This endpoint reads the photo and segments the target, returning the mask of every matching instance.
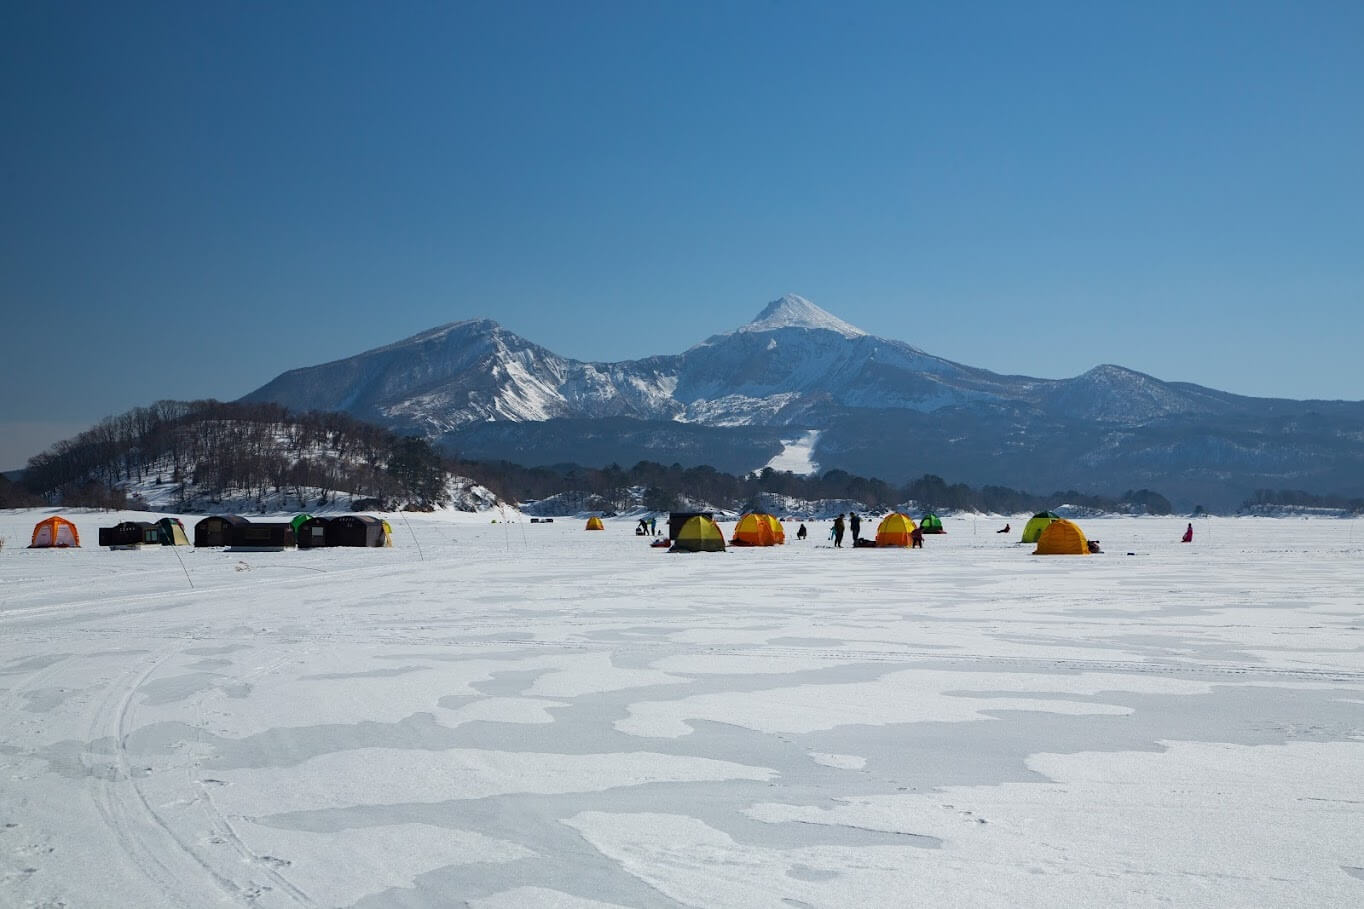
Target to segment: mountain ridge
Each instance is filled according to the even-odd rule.
[[[1164,475],[1190,495],[1215,501],[1293,482],[1310,491],[1324,483],[1347,483],[1328,492],[1359,492],[1364,457],[1351,433],[1364,423],[1364,402],[1312,402],[1247,397],[1183,382],[1170,382],[1115,364],[1100,364],[1076,377],[1053,379],[1005,375],[938,357],[902,341],[874,336],[792,293],[768,303],[749,323],[708,338],[682,352],[614,362],[592,362],[563,357],[485,318],[451,322],[347,358],[287,371],[244,397],[244,401],[272,401],[296,409],[340,410],[398,430],[418,433],[472,456],[574,460],[576,450],[601,451],[601,437],[589,429],[592,420],[638,421],[616,425],[623,451],[648,454],[653,437],[666,464],[667,424],[697,424],[732,436],[741,428],[820,430],[815,460],[827,469],[856,464],[860,472],[898,480],[913,474],[912,459],[956,476],[953,466],[968,463],[996,482],[1026,488],[1038,474],[1060,489],[1099,481],[1109,469],[1111,483],[1150,487]],[[775,432],[736,435],[726,462],[734,469],[748,456],[756,469],[774,456]],[[889,452],[876,456],[875,440],[894,437],[911,424],[913,459]],[[1185,457],[1169,457],[1170,432],[1181,434]],[[520,424],[490,434],[477,428],[488,423]],[[1296,418],[1313,429],[1284,428]],[[1313,413],[1329,424],[1326,429],[1308,419]]]

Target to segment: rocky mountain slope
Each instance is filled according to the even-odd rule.
[[[288,371],[244,399],[275,402],[297,409],[337,410],[437,440],[469,457],[501,457],[526,463],[657,461],[712,464],[726,470],[755,470],[781,451],[784,443],[810,430],[820,430],[814,458],[823,469],[839,468],[898,481],[930,471],[971,483],[996,483],[1029,489],[1151,487],[1180,501],[1215,506],[1238,502],[1256,488],[1290,488],[1358,494],[1364,487],[1364,402],[1308,402],[1242,397],[1186,383],[1171,383],[1114,365],[1102,365],[1074,378],[1057,380],[1003,375],[936,357],[901,341],[874,337],[795,295],[770,303],[752,322],[677,354],[615,363],[590,363],[561,357],[485,319],[454,323],[340,361]]]

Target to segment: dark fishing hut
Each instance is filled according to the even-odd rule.
[[[295,530],[298,548],[318,548],[327,546],[328,525],[332,522],[327,518],[313,516],[300,523]]]
[[[328,546],[373,547],[384,547],[387,542],[387,531],[383,521],[370,515],[344,515],[331,519],[326,528],[326,541]]]
[[[289,522],[245,522],[241,525],[233,526],[230,535],[229,549],[239,551],[276,551],[296,546],[296,541],[293,525]]]
[[[98,529],[98,544],[113,549],[127,549],[138,548],[148,542],[156,544],[160,543],[157,524],[141,521],[124,521],[112,527],[102,527]]]
[[[199,547],[219,547],[233,545],[232,536],[234,529],[251,524],[248,520],[238,515],[214,515],[205,518],[196,523],[194,529],[194,546]]]

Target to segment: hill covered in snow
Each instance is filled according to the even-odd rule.
[[[475,511],[498,503],[493,493],[467,478],[452,474],[429,443],[335,413],[293,413],[275,404],[164,401],[113,417],[31,459],[22,479],[25,491],[51,502],[117,508],[127,507],[168,511],[262,512],[449,507]]]

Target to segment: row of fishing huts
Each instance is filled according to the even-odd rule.
[[[384,547],[392,545],[391,527],[386,520],[363,514],[340,515],[332,518],[301,514],[287,522],[254,522],[239,515],[214,515],[203,518],[193,527],[193,546],[198,547],[223,547],[242,550],[275,550],[287,548],[356,547]],[[179,518],[166,517],[156,521],[123,521],[113,526],[98,528],[98,545],[116,549],[129,549],[152,545],[189,545],[191,539]],[[44,519],[35,526],[31,548],[80,547],[79,533],[74,523],[64,518],[55,516]]]

